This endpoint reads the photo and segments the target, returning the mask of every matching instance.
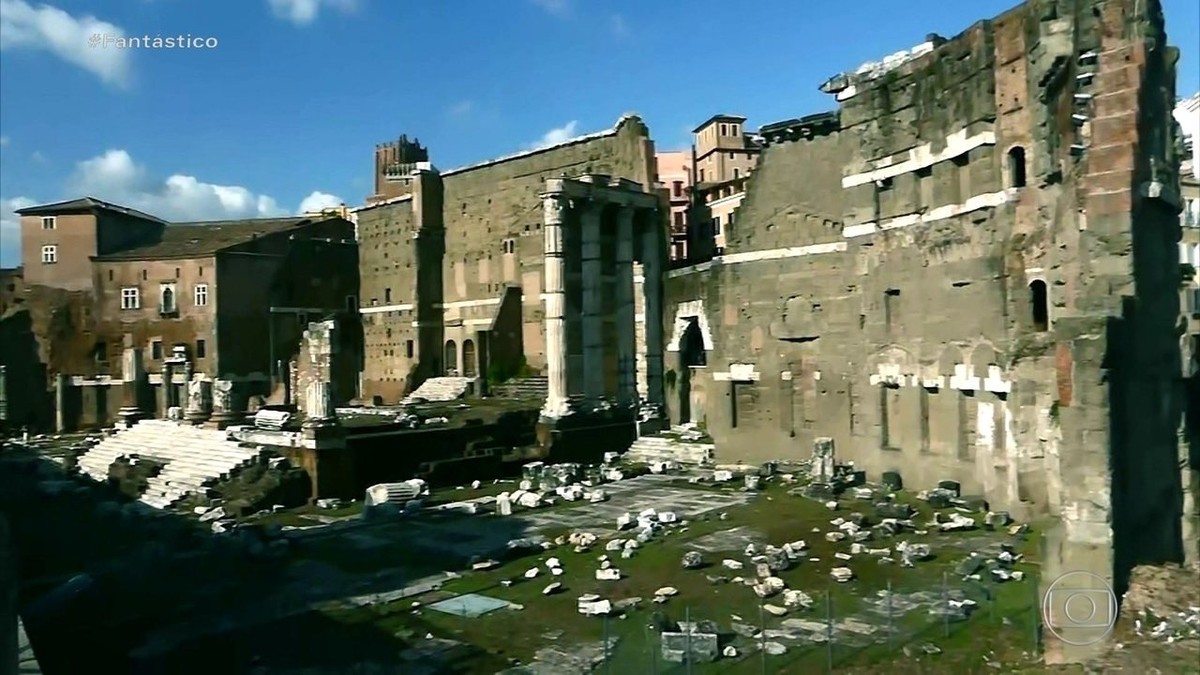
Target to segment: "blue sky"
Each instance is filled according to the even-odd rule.
[[[370,191],[373,146],[404,133],[419,137],[444,170],[516,151],[537,143],[608,128],[627,110],[644,116],[660,149],[687,146],[691,127],[716,112],[740,113],[758,125],[835,107],[816,87],[831,75],[917,44],[931,31],[950,36],[1015,4],[1017,0],[862,0],[847,4],[772,0],[742,2],[642,0],[51,0],[49,5],[21,0],[0,1],[0,265],[16,261],[11,208],[90,193],[174,219],[295,213],[303,202],[360,204]],[[1195,0],[1163,0],[1171,41],[1185,50],[1179,85],[1180,95],[1199,90],[1200,3]],[[216,47],[201,49],[119,49],[115,37],[144,35],[205,38]],[[107,35],[100,47],[87,46],[93,34]]]

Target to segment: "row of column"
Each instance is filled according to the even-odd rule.
[[[663,398],[661,299],[665,257],[662,240],[654,219],[642,227],[635,220],[635,208],[622,207],[616,210],[615,254],[614,258],[617,384],[617,401],[624,405],[635,405],[638,398],[636,328],[633,269],[635,244],[640,239],[645,279],[643,286],[646,333],[647,391],[650,402],[662,404]],[[563,195],[552,194],[544,197],[545,336],[548,379],[548,395],[543,414],[548,417],[560,417],[570,412],[568,404],[572,373],[569,366],[566,261],[568,240],[575,241],[564,230],[570,209]],[[605,313],[603,301],[604,261],[602,255],[603,203],[588,203],[578,211],[579,240],[581,319],[582,367],[577,369],[586,399],[599,400],[606,396],[606,374]]]

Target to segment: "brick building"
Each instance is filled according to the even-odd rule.
[[[1031,0],[994,19],[979,22],[951,40],[932,35],[916,48],[833,78],[821,88],[838,99],[838,109],[763,128],[768,141],[720,259],[672,272],[668,284],[668,380],[678,383],[668,397],[677,416],[703,422],[716,441],[719,461],[808,458],[816,438],[832,438],[840,461],[850,460],[872,475],[899,470],[908,488],[928,488],[945,479],[960,481],[964,493],[984,495],[993,508],[1060,519],[1046,536],[1046,581],[1066,570],[1089,570],[1110,580],[1120,594],[1130,566],[1144,560],[1177,560],[1196,553],[1195,504],[1179,432],[1184,404],[1179,335],[1179,145],[1171,134],[1177,49],[1169,46],[1158,1]],[[1056,643],[1048,659],[1075,659],[1088,650]]]
[[[439,172],[427,161],[428,155],[414,143],[387,144],[376,148],[376,194],[356,213],[360,246],[361,306],[366,355],[361,387],[363,397],[378,396],[392,403],[425,378],[447,374],[480,375],[479,357],[486,349],[493,375],[512,374],[526,366],[539,371],[546,365],[543,319],[543,223],[541,195],[548,179],[589,173],[629,179],[643,186],[653,186],[655,149],[644,124],[637,117],[625,116],[612,129],[452,171]]]
[[[107,395],[109,378],[120,378],[126,342],[141,352],[143,368],[154,377],[163,370],[164,361],[183,352],[200,377],[238,382],[242,394],[271,394],[271,375],[297,355],[302,332],[309,322],[334,314],[353,316],[358,303],[357,250],[352,222],[333,215],[172,224],[150,215],[90,197],[20,210],[24,261],[24,289],[16,299],[21,305],[4,317],[0,332],[6,343],[7,389],[22,388],[39,393],[58,376],[65,376],[73,392],[58,412],[60,423],[72,426],[112,421],[121,397]],[[44,424],[47,401],[39,401],[20,415]]]

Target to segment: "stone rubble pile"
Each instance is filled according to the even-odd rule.
[[[1192,606],[1183,611],[1178,611],[1169,615],[1161,616],[1156,615],[1153,611],[1144,609],[1138,612],[1138,617],[1134,622],[1135,633],[1139,636],[1148,637],[1171,644],[1181,640],[1195,639],[1200,638],[1200,606]]]
[[[474,383],[475,378],[457,377],[435,377],[426,380],[416,389],[401,401],[401,405],[406,406],[426,402],[450,402],[462,398]]]

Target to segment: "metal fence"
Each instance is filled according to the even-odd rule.
[[[1006,589],[985,581],[964,580],[954,575],[944,575],[940,582],[891,584],[876,592],[863,591],[854,584],[835,584],[816,592],[809,591],[811,607],[791,609],[785,616],[774,616],[766,607],[782,604],[777,597],[760,602],[757,616],[741,616],[742,623],[709,607],[702,610],[670,603],[620,619],[604,618],[604,643],[610,645],[597,673],[649,673],[666,675],[705,673],[832,672],[841,668],[892,662],[899,659],[953,657],[953,652],[977,654],[988,645],[1005,644],[1035,657],[1040,654],[1041,615],[1036,574],[1019,581],[1006,581]],[[650,618],[657,611],[682,627],[672,639],[677,658],[669,659],[664,656],[664,635]],[[719,639],[718,658],[711,662],[700,655],[698,647],[711,645],[707,635],[696,636],[694,643],[685,629],[690,624],[699,635],[717,628]],[[693,659],[679,658],[679,640],[684,641],[683,655],[693,654]],[[736,653],[722,654],[730,646]]]

